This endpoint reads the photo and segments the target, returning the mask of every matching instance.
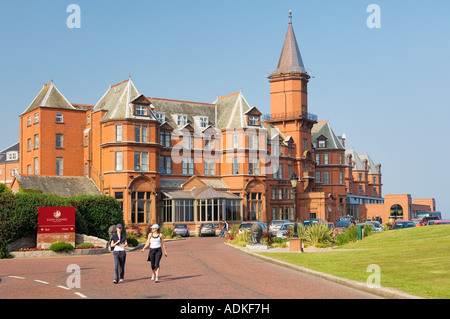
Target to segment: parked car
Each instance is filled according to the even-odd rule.
[[[350,215],[345,215],[347,216],[339,216],[337,222],[343,221],[347,221],[354,222],[354,217]]]
[[[175,225],[174,226],[174,231],[176,235],[179,235],[183,237],[189,237],[189,230],[186,224],[177,224]]]
[[[372,231],[375,232],[379,232],[383,231],[383,228],[381,224],[377,221],[367,221],[363,224],[365,225],[369,225],[372,226]]]
[[[269,231],[272,232],[276,233],[281,227],[282,225],[288,223],[292,223],[288,220],[272,220],[269,227]]]
[[[309,226],[313,225],[317,223],[325,223],[327,222],[323,219],[309,219],[311,220],[307,220],[303,221],[303,225],[305,226]]]
[[[279,230],[275,232],[276,236],[276,237],[283,238],[283,239],[287,238],[286,233],[288,230],[288,228],[293,226],[295,224],[290,222],[291,223],[285,223],[281,225]]]
[[[428,225],[428,222],[431,220],[442,220],[437,216],[425,216],[427,217],[423,217],[422,222],[422,226]]]
[[[352,225],[352,222],[349,220],[342,220],[334,223],[335,227],[338,231],[338,232],[342,232],[346,230],[348,230],[346,229]]]
[[[421,226],[422,220],[423,219],[411,219],[411,221],[415,223],[416,226]]]
[[[199,237],[201,237],[207,235],[211,236],[215,236],[215,228],[213,224],[211,223],[202,223],[199,228]]]
[[[439,225],[450,224],[450,221],[444,220],[436,220],[438,221],[434,221],[433,225]]]
[[[250,232],[250,229],[253,224],[254,223],[258,223],[261,227],[263,231],[267,230],[268,228],[266,224],[262,222],[256,221],[245,221],[247,222],[242,222],[239,227],[237,232],[239,235],[239,231],[242,230],[249,230]]]
[[[407,228],[416,227],[416,225],[414,223],[414,222],[406,220],[395,220],[391,227],[390,228],[391,230],[398,229]]]

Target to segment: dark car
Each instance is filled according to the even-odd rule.
[[[245,230],[243,229],[250,231],[251,226],[255,223],[258,223],[261,227],[263,232],[264,231],[268,229],[268,228],[266,224],[262,222],[256,221],[249,221],[245,222],[242,222],[239,227],[238,230],[238,234],[240,230]]]
[[[199,237],[205,236],[207,235],[211,236],[215,236],[215,228],[213,224],[211,223],[202,223],[199,228]]]
[[[351,220],[341,220],[339,221],[334,223],[335,228],[339,231],[337,232],[343,232],[349,228],[352,224]]]
[[[309,219],[311,220],[307,220],[303,221],[303,225],[306,226],[311,226],[317,223],[323,223],[327,222],[323,219]]]
[[[392,230],[396,229],[400,229],[407,228],[416,227],[415,223],[411,221],[403,220],[396,220],[392,226],[389,228]]]
[[[174,231],[176,235],[179,235],[183,237],[189,237],[189,230],[186,224],[177,224],[175,225],[174,226]]]

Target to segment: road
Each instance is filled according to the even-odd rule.
[[[125,281],[118,284],[113,284],[113,265],[112,254],[34,259],[18,259],[0,260],[0,298],[75,299],[201,299],[214,299],[218,298],[235,299],[320,299],[353,298],[362,299],[379,297],[276,265],[248,255],[223,243],[223,237],[203,238],[166,242],[168,257],[163,257],[161,264],[160,282],[156,283],[150,280],[150,265],[147,261],[147,252],[132,251],[127,253]],[[69,269],[80,269],[80,276],[76,277],[74,271]]]

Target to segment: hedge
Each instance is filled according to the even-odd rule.
[[[75,221],[76,232],[109,240],[108,228],[112,225],[119,223],[123,223],[123,213],[119,203],[112,196],[98,195],[83,195],[67,198],[62,198],[55,195],[34,193],[20,192],[16,194],[9,192],[2,192],[0,195],[0,258],[5,258],[10,256],[7,250],[7,245],[23,237],[37,234],[38,220],[38,207],[75,207],[76,212]]]

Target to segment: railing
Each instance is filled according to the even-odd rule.
[[[267,121],[281,119],[287,119],[298,118],[303,117],[301,118],[306,118],[313,121],[318,121],[318,117],[316,114],[310,113],[304,113],[291,112],[287,113],[276,113],[264,114],[260,117],[262,121]]]

